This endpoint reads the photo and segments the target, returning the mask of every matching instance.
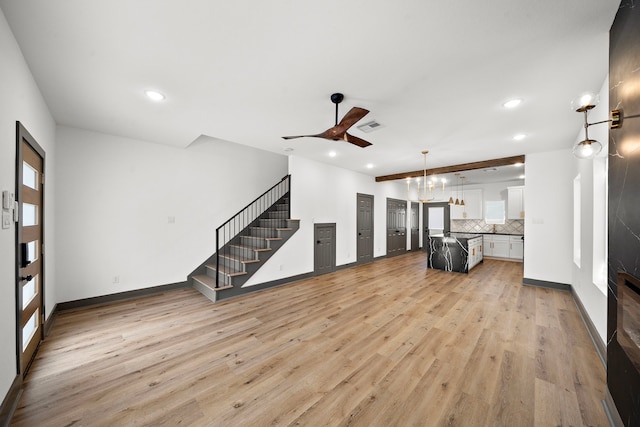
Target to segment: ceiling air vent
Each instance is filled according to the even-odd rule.
[[[366,133],[369,133],[382,127],[384,126],[374,120],[369,122],[368,122],[361,125],[357,126],[357,128]]]

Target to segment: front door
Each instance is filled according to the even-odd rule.
[[[357,263],[359,264],[373,261],[373,195],[357,194]]]
[[[336,225],[327,223],[328,224],[314,224],[314,275],[318,275],[336,271]]]
[[[17,322],[18,368],[22,375],[26,375],[28,368],[43,337],[44,309],[43,240],[43,226],[44,212],[43,208],[44,174],[44,151],[22,125],[17,123],[17,151],[18,155],[17,176],[17,196],[19,216],[17,227]]]

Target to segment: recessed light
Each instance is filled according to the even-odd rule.
[[[514,108],[521,104],[522,100],[523,99],[517,98],[506,101],[507,102],[502,103],[503,107],[510,109]]]
[[[293,152],[294,150],[293,148],[289,147],[288,147],[283,150],[286,152]]]
[[[526,134],[517,134],[512,138],[516,141],[520,141],[524,139],[525,137],[526,139]]]
[[[331,157],[334,157],[338,154],[334,151],[331,151],[327,154]]]
[[[375,166],[374,165],[370,163],[365,166],[369,169],[371,169]]]
[[[515,163],[514,162],[513,166],[518,167],[522,167],[523,165],[523,163],[519,162]]]
[[[165,100],[165,95],[157,91],[153,90],[147,90],[146,92],[145,90],[145,95],[150,99],[157,102]]]

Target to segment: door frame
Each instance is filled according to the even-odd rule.
[[[336,253],[336,223],[314,223],[314,236],[313,234],[314,242],[314,266],[313,275],[316,276],[337,271],[336,258],[337,254]],[[318,238],[317,233],[318,227],[331,227],[332,231],[332,249],[333,253],[332,266],[331,271],[321,272],[316,271],[316,259],[317,245],[316,243]]]
[[[19,215],[20,221],[14,222],[15,230],[15,247],[14,274],[16,313],[16,371],[17,375],[24,377],[37,353],[37,350],[45,335],[45,285],[46,281],[45,272],[45,204],[44,190],[45,188],[46,154],[44,150],[20,122],[16,121],[16,153],[15,198],[20,209]],[[22,302],[22,293],[20,275],[21,254],[20,245],[22,234],[21,226],[22,222],[22,186],[23,164],[24,157],[22,147],[23,142],[27,143],[42,159],[41,184],[42,200],[39,214],[41,241],[39,254],[41,267],[39,282],[40,292],[40,305],[41,311],[38,317],[40,335],[38,344],[31,360],[27,362],[23,371],[22,341],[23,337],[21,324]]]
[[[373,261],[374,257],[374,247],[375,221],[374,216],[375,212],[374,205],[374,195],[358,193],[356,195],[356,264],[364,264]],[[358,257],[360,252],[359,250],[360,240],[359,235],[360,225],[358,221],[359,215],[359,204],[360,198],[369,198],[371,202],[371,259],[362,260],[362,262]]]
[[[409,230],[410,250],[412,251],[416,251],[420,250],[420,203],[411,201],[410,205],[408,219]],[[415,206],[416,218],[416,227],[414,230],[413,225],[412,216],[414,211]],[[414,238],[413,233],[415,229],[416,233],[416,241],[414,245]]]
[[[429,236],[428,231],[428,207],[444,207],[444,231],[445,233],[450,231],[450,206],[448,202],[437,202],[435,203],[422,203],[423,209],[423,221],[422,225],[423,229],[422,236],[423,234],[423,251],[427,251],[428,249]]]

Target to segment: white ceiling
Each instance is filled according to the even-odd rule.
[[[453,2],[429,0],[218,1],[206,0],[91,0],[0,0],[0,5],[55,119],[60,124],[183,147],[204,135],[284,154],[287,147],[294,154],[376,176],[422,169],[422,149],[429,149],[429,168],[571,147],[580,129],[582,117],[569,108],[571,99],[585,91],[598,92],[608,70],[608,33],[621,0],[490,0]],[[350,132],[373,143],[369,148],[313,138],[284,141],[281,136],[322,132],[334,124],[334,106],[328,98],[333,91],[345,93],[339,116],[355,105],[371,111],[359,124],[375,119],[385,127],[366,135],[352,126]],[[144,97],[146,89],[156,89],[167,95],[163,103],[152,103]],[[509,112],[500,105],[514,96],[524,100],[520,107]],[[511,138],[518,133],[528,134],[525,140],[517,143]],[[338,152],[334,158],[327,157],[330,150]]]

